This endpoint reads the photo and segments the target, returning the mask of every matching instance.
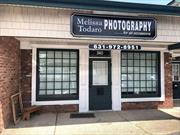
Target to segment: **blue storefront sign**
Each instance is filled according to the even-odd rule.
[[[129,17],[109,16],[94,15],[78,14],[73,14],[71,18],[71,32],[73,36],[77,36],[96,37],[112,37],[119,38],[117,37],[126,38],[135,38],[150,39],[154,39],[156,36],[156,23],[155,19],[149,18]]]

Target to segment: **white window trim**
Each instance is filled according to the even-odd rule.
[[[63,47],[66,45],[54,45],[38,44],[31,44],[32,50],[32,87],[31,100],[31,104],[34,105],[62,105],[75,104],[79,104],[80,100],[67,100],[51,101],[53,100],[45,101],[36,101],[36,72],[37,56],[36,58],[37,54],[37,48],[54,48],[63,49],[67,49],[67,47]],[[68,45],[68,49],[81,49],[86,48],[88,47],[82,46],[78,46]],[[80,89],[81,89],[79,85],[79,92],[80,94]],[[79,95],[79,99],[81,98]],[[79,84],[80,86],[80,81]]]
[[[159,97],[141,98],[121,98],[121,102],[144,102],[159,101],[165,101],[165,84],[164,80],[165,82],[164,73],[165,75],[164,70],[164,52],[166,52],[161,50],[160,53],[160,58],[161,62],[160,62],[161,78],[161,83],[160,81],[161,85],[161,96]],[[154,51],[156,50],[152,50],[151,48],[145,48],[141,51]],[[156,51],[158,51],[157,49]]]

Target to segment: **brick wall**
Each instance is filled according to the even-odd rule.
[[[0,130],[1,132],[3,128],[7,126],[9,122],[13,120],[12,116],[11,103],[10,96],[19,91],[19,87],[20,63],[20,50],[19,41],[12,37],[0,37],[0,94]]]
[[[172,66],[171,61],[172,63],[172,57],[170,53],[164,53],[164,65],[165,63],[164,67],[165,71],[164,69],[165,75],[165,101],[163,102],[137,102],[122,103],[122,110],[135,109],[148,109],[165,108],[169,108],[173,107],[173,97],[172,93],[173,95],[172,82]]]
[[[30,106],[31,104],[31,83],[32,67],[32,50],[21,50],[21,70],[22,68],[21,75],[21,84],[22,98],[24,107]]]

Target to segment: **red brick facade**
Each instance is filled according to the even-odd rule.
[[[11,101],[10,98],[13,94],[19,91],[19,87],[20,65],[20,50],[19,41],[14,38],[10,37],[0,37],[0,94],[0,130],[1,132],[3,128],[7,126],[10,121],[12,121]]]
[[[136,102],[126,103],[122,103],[122,108],[123,110],[134,109],[148,109],[165,108],[169,108],[173,107],[173,97],[172,93],[173,95],[172,82],[172,63],[171,65],[172,58],[170,53],[164,53],[164,67],[165,71],[164,69],[165,75],[165,101],[163,102]]]
[[[31,105],[31,83],[32,67],[32,50],[21,50],[21,70],[22,68],[21,75],[21,86],[22,96],[23,102],[23,106],[26,107]]]

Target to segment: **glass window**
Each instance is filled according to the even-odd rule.
[[[176,63],[172,64],[172,72],[173,70],[172,75],[173,73],[172,77],[173,75],[173,81],[180,81],[180,64],[177,63],[175,64]]]
[[[37,100],[43,101],[46,100],[51,100],[78,99],[78,72],[77,70],[79,65],[78,64],[78,51],[76,50],[68,50],[42,49],[38,49],[38,57],[37,55],[38,62],[37,67],[38,65],[37,72],[37,92]]]
[[[127,97],[159,97],[160,95],[160,53],[158,52],[148,52],[134,51],[132,52],[122,51],[121,55],[121,81],[122,93],[122,97],[126,98]]]
[[[108,85],[108,62],[106,61],[93,61],[93,85]]]

